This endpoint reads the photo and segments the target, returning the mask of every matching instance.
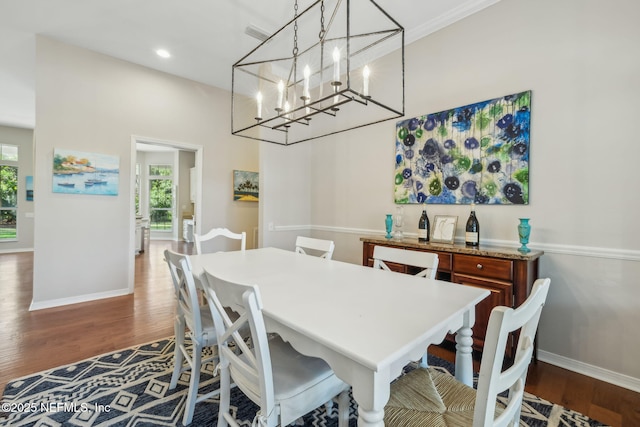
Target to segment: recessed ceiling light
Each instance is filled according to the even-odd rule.
[[[171,57],[171,55],[167,50],[163,49],[157,49],[156,52],[157,55],[163,58],[167,58]]]

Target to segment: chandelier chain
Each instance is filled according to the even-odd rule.
[[[324,0],[322,0],[321,3],[321,9],[320,7],[321,13],[321,17],[320,21],[321,27],[319,34],[319,38],[322,42],[325,36],[325,28],[324,15],[325,9]]]
[[[297,46],[298,37],[297,32],[298,34],[298,24],[297,20],[298,12],[298,2],[299,1],[295,0],[294,7],[294,45],[293,52],[292,52],[294,57],[297,57],[298,53],[298,44]]]

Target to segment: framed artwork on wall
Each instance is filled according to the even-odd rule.
[[[447,110],[420,116],[397,122],[395,144],[395,176],[394,199],[397,204],[415,203],[420,204],[529,204],[529,170],[531,91],[526,91]]]
[[[258,172],[235,170],[233,172],[233,197],[234,201],[259,201],[259,177]]]
[[[33,176],[30,175],[25,177],[26,202],[27,201],[33,201]]]
[[[430,240],[435,243],[454,243],[456,227],[458,216],[442,215],[435,215],[433,226],[431,230]]]
[[[105,154],[81,152],[76,150],[54,149],[53,170],[53,193],[60,193],[94,195],[106,195],[113,196],[118,195],[119,177],[119,157]]]

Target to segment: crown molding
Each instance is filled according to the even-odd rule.
[[[455,8],[450,10],[427,21],[411,30],[405,32],[406,44],[409,44],[471,15],[500,1],[501,0],[470,0]]]

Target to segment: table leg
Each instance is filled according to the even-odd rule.
[[[352,394],[358,406],[358,427],[384,427],[384,407],[389,399],[390,391],[390,379],[386,376],[379,373],[373,373],[369,372],[366,376],[359,376],[359,378],[352,386]]]
[[[366,411],[362,408],[358,406],[358,427],[384,427],[384,410],[376,411]]]
[[[473,341],[471,328],[475,321],[475,310],[465,313],[463,325],[457,332],[455,338],[456,344],[455,377],[463,383],[469,386],[473,386],[473,371],[472,348]]]

